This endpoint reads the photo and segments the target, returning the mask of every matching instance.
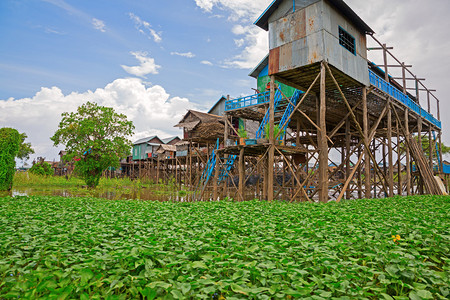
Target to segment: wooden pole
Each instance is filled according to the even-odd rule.
[[[419,147],[422,147],[422,118],[420,114],[417,118],[418,126],[418,143]],[[419,178],[418,185],[418,191],[420,195],[424,194],[423,183],[423,179],[419,172],[418,174]],[[416,163],[416,168],[418,171],[417,161]],[[418,90],[417,92],[417,98],[418,96]],[[417,80],[416,83],[417,85]]]
[[[398,182],[397,193],[398,195],[402,195],[402,191],[403,187],[402,184],[401,165],[401,161],[400,142],[399,121],[397,119],[396,124],[397,143],[396,147],[397,159],[397,176]]]
[[[383,56],[385,72],[385,81],[388,82],[389,82],[388,67],[387,59],[387,55],[386,44],[383,44]]]
[[[364,181],[365,189],[365,198],[369,199],[371,197],[370,174],[370,160],[369,153],[370,149],[365,147],[364,148],[364,165],[365,183]],[[368,119],[367,96],[367,89],[368,88],[364,87],[362,92],[363,92],[362,96],[363,104],[363,125],[364,139],[366,139],[368,145],[370,145],[369,137],[368,134],[369,130]]]
[[[389,173],[388,179],[389,185],[389,197],[393,197],[394,195],[394,189],[393,184],[394,184],[393,163],[393,158],[392,137],[392,109],[390,105],[389,104],[388,111],[387,120],[388,124],[387,133],[388,155]],[[390,102],[391,101],[389,97],[388,102]]]
[[[268,201],[272,201],[274,196],[273,190],[274,186],[273,178],[274,174],[274,142],[275,144],[274,137],[274,107],[275,85],[275,80],[273,75],[271,75],[270,80],[270,88],[269,111],[269,142],[270,146],[268,156],[268,172],[267,185],[268,183],[267,192],[267,197]]]
[[[318,133],[319,166],[319,202],[328,202],[328,148],[326,132],[326,80],[326,71],[324,61],[321,65],[320,88],[320,94],[319,117],[319,126],[321,130]]]
[[[407,188],[406,188],[408,197],[410,194],[411,196],[411,167],[410,154],[410,150],[405,141],[403,147],[405,147],[406,157],[406,163],[405,161],[406,167],[406,180]],[[409,131],[409,111],[406,107],[405,110],[404,118],[406,134],[405,139],[409,139],[410,132]]]
[[[218,183],[220,167],[219,166],[219,161],[220,159],[218,151],[215,151],[215,169],[213,187],[213,201],[217,201],[218,197]]]
[[[244,150],[243,146],[240,150],[239,159],[239,193],[241,197],[241,201],[244,201],[243,194],[244,196],[244,189],[245,171]]]
[[[345,130],[345,139],[346,143],[345,150],[345,156],[349,157],[350,155],[350,122],[347,118],[345,125],[346,125]],[[350,159],[347,159],[346,161],[345,172],[345,180],[347,181],[349,178],[351,173],[350,164]],[[351,189],[348,189],[347,187],[346,194],[346,199],[350,199],[351,197]]]

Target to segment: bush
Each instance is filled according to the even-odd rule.
[[[41,175],[50,176],[54,174],[54,171],[52,167],[49,163],[43,161],[35,164],[30,168],[29,172],[36,175]]]
[[[18,152],[21,139],[19,132],[17,130],[10,128],[0,128],[0,190],[11,190],[13,182],[13,178],[15,171],[15,158]]]

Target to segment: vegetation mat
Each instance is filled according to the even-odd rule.
[[[359,200],[325,204],[265,202],[224,202],[176,203],[169,202],[117,201],[89,198],[33,197],[0,198],[0,298],[95,299],[163,298],[222,299],[255,298],[260,299],[323,298],[358,299],[448,299],[450,246],[449,196],[423,196],[373,200]]]

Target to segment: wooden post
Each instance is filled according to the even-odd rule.
[[[403,86],[403,93],[405,94],[407,93],[406,78],[406,69],[405,64],[406,63],[402,62],[402,70]]]
[[[345,139],[346,143],[345,150],[345,157],[348,157],[350,154],[350,135],[351,137],[350,130],[350,121],[347,119],[345,123]],[[346,182],[349,178],[351,172],[350,159],[346,161],[345,180]],[[351,197],[351,188],[350,183],[347,188],[346,195],[346,199],[350,199]]]
[[[383,44],[383,58],[384,62],[385,76],[385,81],[388,82],[389,82],[388,68],[387,55],[386,44]]]
[[[218,197],[218,185],[219,173],[220,169],[219,164],[220,159],[218,151],[216,151],[215,156],[215,168],[213,187],[213,201],[217,201]]]
[[[409,148],[406,144],[406,142],[405,141],[404,145],[406,153],[406,163],[405,161],[406,167],[406,178],[407,188],[406,188],[408,197],[410,194],[411,196],[411,169],[410,152]],[[409,139],[410,138],[409,125],[409,112],[407,108],[405,108],[405,117],[404,115],[405,122],[404,120],[405,124],[406,135],[405,139]]]
[[[160,167],[160,159],[158,154],[157,161],[157,171],[156,178],[156,182],[159,183],[159,175],[160,171],[159,173]]]
[[[364,147],[364,165],[365,183],[364,181],[365,189],[365,198],[369,199],[371,197],[370,174],[370,158],[369,153],[370,149]],[[368,119],[367,96],[367,89],[365,86],[362,91],[363,109],[363,121],[364,139],[366,139],[367,144],[370,145],[370,141],[367,139],[369,138],[368,134],[369,130]]]
[[[419,147],[422,147],[422,119],[421,115],[419,115],[417,120],[418,122],[418,143]],[[418,179],[419,177],[418,184],[418,190],[420,195],[424,194],[423,183],[423,179],[419,172],[418,174]],[[416,164],[416,168],[417,170],[417,166]],[[417,92],[418,94],[418,91]]]
[[[439,145],[439,151],[440,165],[440,169],[442,173],[443,171],[443,163],[442,146],[442,133],[440,129],[438,133]]]
[[[245,147],[241,146],[239,157],[239,192],[241,199],[241,201],[244,201],[244,189],[245,171],[245,165],[244,148]]]
[[[397,193],[398,195],[402,195],[402,191],[403,187],[402,187],[401,162],[400,142],[400,134],[399,130],[400,126],[399,121],[398,119],[396,122],[397,143],[396,151],[397,155],[397,166],[398,184]]]
[[[361,172],[361,168],[362,164],[360,163],[358,163],[356,167],[357,167],[357,172],[356,170],[357,176],[358,194],[358,199],[362,199],[363,198],[362,194],[362,183]],[[359,156],[362,160],[362,150],[360,145],[358,148],[357,154],[358,152],[358,158]]]
[[[301,127],[300,117],[298,117],[296,121],[297,121],[296,124],[296,147],[299,147],[300,143],[300,125]]]
[[[394,176],[393,171],[393,161],[392,134],[392,109],[390,104],[388,107],[387,121],[388,123],[387,134],[388,154],[389,174],[388,178],[389,184],[389,197],[393,197],[394,196],[393,187]],[[390,102],[390,99],[388,99],[388,102]]]
[[[274,107],[275,85],[275,80],[273,75],[271,75],[270,80],[270,88],[269,111],[269,142],[270,146],[268,154],[268,175],[267,182],[268,186],[267,197],[268,201],[272,201],[274,196],[273,190],[274,186],[274,182],[273,178],[274,174],[274,142],[275,144],[274,137]]]
[[[320,85],[320,89],[319,122],[320,131],[318,131],[318,139],[319,161],[319,202],[328,202],[328,147],[326,135],[326,80],[326,71],[324,62],[322,62],[321,67]]]
[[[382,150],[382,154],[383,168],[383,172],[386,176],[387,172],[386,154],[386,137],[384,137],[383,139]],[[388,197],[388,193],[387,195],[385,191],[385,197]],[[387,182],[384,183],[387,184]],[[379,179],[382,180],[384,179]]]

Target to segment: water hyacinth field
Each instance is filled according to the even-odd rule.
[[[323,299],[445,299],[449,299],[450,225],[449,217],[450,203],[449,197],[429,196],[371,200],[359,200],[328,204],[247,202],[212,202],[190,203],[158,202],[31,196],[31,197],[0,197],[0,298],[91,299],[173,299],[287,299],[300,298]]]

